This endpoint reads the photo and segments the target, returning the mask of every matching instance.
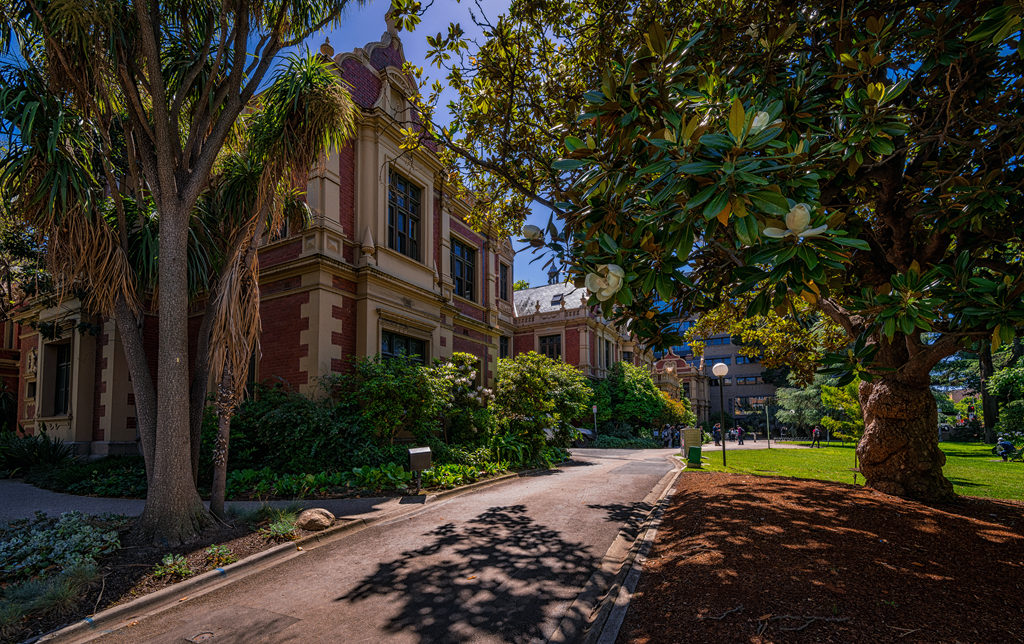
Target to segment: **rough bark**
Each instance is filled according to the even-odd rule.
[[[114,317],[116,328],[121,339],[135,399],[136,421],[146,469],[148,486],[152,488],[152,480],[156,434],[156,394],[144,347],[141,328],[137,319],[123,298],[119,298],[115,305]]]
[[[985,442],[992,444],[996,443],[995,426],[998,421],[998,401],[988,392],[987,383],[994,373],[992,357],[991,344],[986,341],[982,345],[979,355],[979,368],[981,383],[981,401]]]
[[[202,433],[202,428],[209,377],[210,326],[213,316],[212,291],[208,298],[205,313],[198,332],[196,352],[194,359],[193,372],[189,397],[189,415],[191,450],[191,458],[193,478],[198,486],[199,462]]]
[[[893,376],[879,377],[870,382],[861,382],[859,396],[865,423],[864,434],[857,448],[861,471],[869,486],[885,493],[927,501],[943,500],[953,496],[952,484],[941,474],[946,455],[938,448],[937,421],[937,408],[926,373],[921,378],[910,378]]]
[[[160,286],[158,374],[156,436],[152,480],[138,527],[144,537],[152,540],[159,545],[173,545],[189,541],[196,536],[210,519],[198,494],[192,475],[189,413],[188,316],[187,248],[188,209],[168,205],[160,210],[161,226],[159,242],[159,282]]]
[[[210,510],[216,517],[225,518],[226,477],[230,434],[231,418],[236,405],[233,394],[234,388],[230,369],[225,369],[220,383],[217,403],[218,415],[218,429],[213,451],[213,477],[210,500]]]

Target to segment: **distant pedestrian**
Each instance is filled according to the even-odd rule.
[[[712,432],[715,446],[720,446],[721,434],[720,424],[715,424]]]
[[[1004,462],[1008,461],[1008,457],[1013,453],[1015,449],[1013,443],[1006,438],[1000,437],[997,444],[998,452]]]
[[[820,439],[821,437],[821,431],[819,427],[815,426],[812,431],[812,442],[811,447],[813,448],[817,443],[817,447],[821,447]]]
[[[735,429],[738,445],[744,445],[744,429],[740,425],[736,425]]]

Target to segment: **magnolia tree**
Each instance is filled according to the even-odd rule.
[[[475,168],[474,185],[490,191],[489,203],[503,203],[501,192],[524,194],[551,208],[556,217],[544,232],[547,244],[593,292],[592,302],[654,344],[675,343],[673,320],[744,296],[746,314],[791,316],[801,300],[842,328],[849,347],[825,357],[846,378],[857,376],[866,429],[857,450],[868,484],[887,492],[927,499],[952,495],[937,442],[936,411],[927,376],[932,366],[971,340],[1009,341],[1024,321],[1024,279],[1021,256],[1024,117],[1021,112],[1021,8],[1000,2],[948,3],[671,3],[582,1],[574,2],[513,2],[510,13],[485,29],[485,39],[471,49],[457,29],[432,39],[434,57],[460,95],[452,123],[438,137],[459,163]],[[552,136],[561,139],[560,160],[552,158]],[[468,149],[460,136],[485,133]]]
[[[568,156],[556,166],[577,173],[575,185],[565,193],[565,226],[559,241],[579,273],[601,279],[620,271],[625,275],[613,299],[604,288],[594,292],[609,313],[634,320],[634,328],[656,339],[667,321],[655,305],[656,296],[680,311],[698,310],[740,293],[751,296],[747,314],[792,311],[796,297],[817,307],[844,330],[852,343],[835,369],[862,378],[859,392],[866,430],[857,450],[868,484],[886,492],[923,498],[951,496],[953,486],[941,475],[945,457],[937,446],[936,407],[928,385],[931,367],[974,337],[991,337],[994,344],[1011,339],[1024,320],[1021,244],[1024,209],[1019,198],[1024,176],[1018,161],[1024,135],[1020,104],[1021,58],[1005,42],[1019,22],[995,5],[987,14],[971,4],[908,8],[862,3],[822,10],[796,5],[734,12],[667,35],[655,25],[646,44],[611,65],[601,87],[589,93],[577,136],[566,138]]]

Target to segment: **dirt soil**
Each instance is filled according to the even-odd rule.
[[[154,568],[168,552],[185,556],[194,576],[217,567],[207,561],[206,549],[213,544],[226,545],[238,560],[280,544],[261,535],[246,523],[239,521],[236,526],[219,525],[209,529],[196,541],[178,548],[161,548],[146,544],[133,543],[127,531],[120,536],[123,548],[99,561],[100,579],[78,604],[61,615],[54,613],[27,619],[18,639],[48,632],[110,607],[124,603],[182,580],[153,577]],[[312,533],[296,528],[295,533],[299,539]]]
[[[950,504],[926,505],[840,483],[705,472],[683,472],[665,515],[617,641],[624,643],[727,642],[960,642],[983,643],[1024,642],[1024,503],[963,497]]]

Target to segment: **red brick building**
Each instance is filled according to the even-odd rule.
[[[283,381],[301,392],[312,392],[321,376],[345,370],[353,358],[381,355],[414,354],[426,362],[462,351],[478,356],[483,384],[493,383],[497,357],[533,350],[561,358],[600,378],[614,361],[642,359],[632,341],[583,303],[584,291],[562,284],[513,293],[513,250],[509,239],[472,230],[464,221],[470,207],[453,196],[437,154],[428,149],[402,150],[402,127],[414,119],[406,97],[416,88],[402,70],[405,59],[398,35],[391,26],[379,41],[337,56],[326,44],[322,49],[348,83],[359,110],[356,133],[348,144],[326,156],[311,173],[306,196],[315,218],[309,227],[269,241],[260,250],[262,352],[250,377],[256,381]],[[137,450],[134,398],[120,339],[113,322],[85,314],[73,298],[48,308],[39,304],[20,309],[7,329],[8,345],[0,353],[0,375],[17,391],[18,421],[30,434],[45,424],[51,434],[75,445],[80,453],[100,455]],[[144,336],[155,373],[157,318],[151,314],[144,318]],[[40,334],[29,322],[41,322],[57,333]],[[201,319],[200,307],[190,323],[195,336]]]

